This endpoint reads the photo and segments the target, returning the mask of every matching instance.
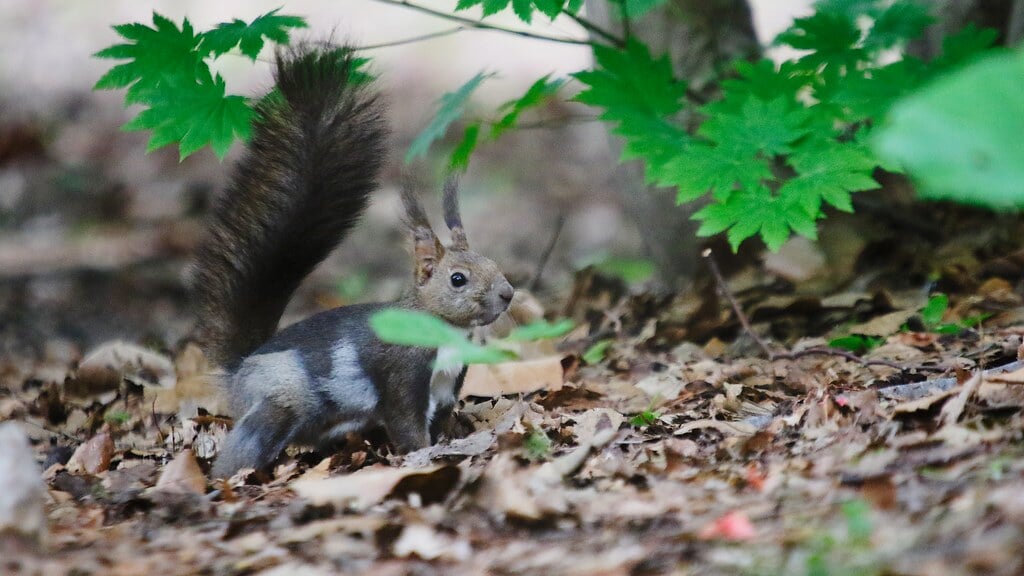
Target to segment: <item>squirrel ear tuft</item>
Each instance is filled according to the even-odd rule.
[[[458,181],[456,176],[450,176],[446,181],[444,185],[443,201],[445,221],[451,232],[452,243],[452,247],[457,250],[469,250],[468,242],[462,222],[460,212],[458,194]]]
[[[424,211],[410,183],[406,182],[403,186],[401,192],[402,201],[406,212],[407,224],[413,233],[416,282],[418,286],[422,286],[432,277],[436,264],[444,256],[444,249],[431,227]]]

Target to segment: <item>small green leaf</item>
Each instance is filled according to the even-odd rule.
[[[456,172],[467,170],[470,157],[477,145],[481,126],[477,121],[466,126],[462,140],[455,148],[452,153],[449,162],[449,168]]]
[[[289,40],[289,28],[307,28],[307,23],[302,17],[282,15],[278,14],[279,8],[258,17],[248,24],[238,19],[225,23],[218,24],[214,29],[203,34],[201,47],[204,53],[224,54],[238,46],[243,54],[255,61],[265,43],[264,38],[279,44],[287,44]]]
[[[828,342],[829,347],[847,350],[853,353],[858,354],[868,352],[885,342],[885,338],[872,336],[858,335],[854,334],[833,339]]]
[[[841,508],[842,513],[846,521],[847,534],[850,540],[856,544],[865,544],[869,542],[873,532],[873,524],[870,517],[871,509],[869,505],[865,501],[859,500],[850,500],[842,503]]]
[[[614,342],[612,339],[604,339],[595,343],[588,348],[581,357],[583,361],[590,365],[598,365],[604,358],[608,349]]]
[[[513,341],[531,341],[557,338],[563,336],[572,330],[575,326],[572,320],[564,319],[554,323],[549,323],[542,320],[516,328],[506,337],[506,340]]]
[[[551,452],[552,442],[545,432],[539,428],[532,428],[528,434],[523,438],[523,447],[525,455],[529,460],[536,461],[546,459]]]
[[[372,315],[369,322],[371,327],[380,339],[389,343],[413,346],[432,347],[438,347],[448,345],[458,345],[466,341],[465,335],[439,318],[425,312],[405,310],[391,308],[383,310]]]
[[[922,320],[926,326],[934,326],[940,323],[948,308],[948,296],[940,293],[931,296],[926,304],[920,311],[920,315]]]
[[[593,265],[597,270],[603,273],[620,278],[626,282],[634,284],[644,282],[653,276],[656,270],[655,264],[651,260],[609,257],[601,260]]]
[[[564,83],[562,79],[549,80],[550,75],[546,75],[534,82],[521,98],[504,103],[498,110],[506,111],[500,120],[492,125],[490,137],[495,139],[508,130],[514,127],[523,111],[539,105],[555,94]]]
[[[436,317],[426,312],[389,308],[373,314],[369,320],[370,326],[380,340],[393,344],[434,348],[447,347],[444,361],[465,364],[493,364],[515,359],[516,355],[509,351],[487,346],[481,346],[470,342],[462,332]]]
[[[660,417],[660,414],[652,410],[648,409],[631,417],[629,421],[632,426],[639,428],[643,428],[655,424]]]
[[[480,85],[485,80],[494,74],[478,73],[454,92],[448,93],[442,96],[438,104],[438,109],[433,119],[413,141],[405,156],[405,162],[410,163],[416,159],[426,155],[432,143],[442,137],[452,123],[461,117],[470,96]]]

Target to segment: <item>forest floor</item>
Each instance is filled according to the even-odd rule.
[[[0,572],[18,574],[564,574],[917,575],[1024,574],[1024,372],[1015,371],[1024,333],[1024,231],[1021,220],[946,206],[873,205],[879,196],[866,196],[856,215],[830,218],[818,248],[796,241],[778,255],[735,261],[716,251],[725,279],[719,280],[705,268],[693,288],[666,296],[589,269],[578,272],[568,295],[546,299],[549,317],[571,317],[578,327],[562,340],[538,347],[560,368],[547,389],[526,394],[467,397],[459,413],[464,433],[417,453],[396,457],[381,436],[354,437],[338,455],[290,451],[270,474],[244,473],[224,483],[204,476],[229,423],[198,348],[181,338],[190,322],[180,270],[197,225],[194,217],[158,230],[110,233],[94,228],[80,254],[53,254],[8,236],[0,244],[4,325],[0,327],[0,420],[17,422],[19,434],[0,427],[0,511],[39,474],[14,474],[38,466],[43,482],[35,512],[31,499],[17,504],[18,520],[0,517]],[[105,308],[135,327],[129,338],[110,325]],[[85,305],[62,308],[45,304],[57,292]],[[75,255],[108,262],[83,272],[74,266]],[[15,461],[23,435],[31,439],[29,462]],[[307,309],[337,302],[305,294]],[[32,527],[32,514],[41,514],[45,530]]]

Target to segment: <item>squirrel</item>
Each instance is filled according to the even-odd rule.
[[[199,338],[210,361],[224,369],[229,408],[236,420],[213,464],[212,477],[227,477],[242,468],[266,469],[290,443],[328,448],[352,432],[381,425],[399,453],[430,446],[452,413],[466,372],[465,367],[433,362],[442,350],[388,344],[379,340],[367,323],[371,314],[388,307],[427,311],[460,328],[488,325],[508,308],[515,291],[494,262],[470,250],[459,210],[456,184],[450,179],[443,188],[444,219],[451,232],[451,244],[443,247],[410,185],[402,186],[401,197],[413,243],[414,266],[412,287],[396,302],[352,305],[321,312],[276,332],[283,310],[301,281],[340,244],[359,219],[372,197],[385,154],[386,120],[380,96],[367,84],[353,79],[354,63],[350,48],[321,43],[288,48],[276,54],[276,89],[257,104],[251,139],[224,192],[214,204],[193,265]]]

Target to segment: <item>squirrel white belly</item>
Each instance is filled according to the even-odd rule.
[[[490,324],[507,308],[515,292],[494,262],[470,250],[459,212],[456,185],[451,181],[444,187],[444,214],[453,242],[443,247],[411,188],[403,188],[402,198],[414,246],[413,286],[397,302],[348,306],[317,314],[274,334],[283,310],[300,282],[345,238],[369,203],[383,159],[386,130],[383,105],[367,83],[353,83],[351,50],[326,44],[307,44],[277,55],[277,90],[259,103],[251,141],[226,190],[213,208],[206,236],[197,254],[195,281],[200,337],[207,355],[226,370],[227,395],[236,420],[215,463],[213,477],[225,477],[244,467],[265,468],[291,443],[328,446],[354,431],[379,424],[400,452],[429,446],[451,415],[466,369],[440,361],[434,369],[437,350],[382,343],[368,326],[369,316],[386,306],[430,312],[459,328]]]

